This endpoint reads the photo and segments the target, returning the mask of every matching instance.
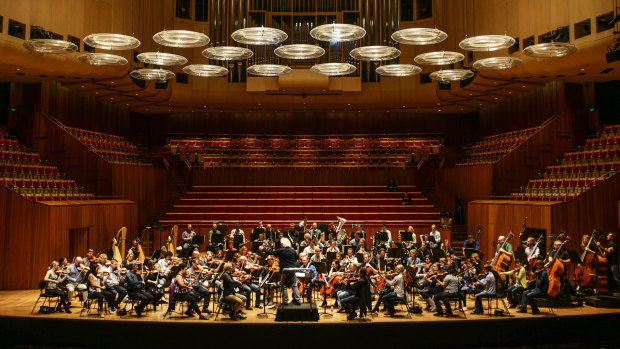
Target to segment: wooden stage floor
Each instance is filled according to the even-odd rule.
[[[598,326],[599,332],[607,325],[615,329],[620,321],[620,309],[596,308],[588,306],[565,308],[554,308],[555,315],[550,314],[548,308],[540,307],[542,315],[520,314],[511,309],[512,317],[481,315],[469,315],[473,308],[473,300],[468,299],[467,320],[461,312],[453,311],[458,316],[452,318],[436,317],[430,312],[425,311],[420,315],[413,314],[410,320],[402,308],[397,306],[397,317],[389,318],[382,313],[372,319],[347,321],[345,314],[333,312],[333,317],[321,317],[318,322],[291,323],[285,322],[275,322],[275,314],[262,319],[257,316],[263,308],[247,311],[247,320],[233,321],[221,314],[216,321],[213,314],[210,320],[198,320],[197,317],[181,319],[179,314],[163,318],[167,305],[159,306],[157,311],[149,310],[146,315],[139,319],[132,315],[125,316],[107,315],[101,319],[96,313],[80,316],[80,302],[74,301],[71,314],[59,313],[44,315],[37,314],[39,305],[32,316],[30,313],[39,294],[39,290],[21,290],[17,291],[0,291],[0,330],[14,330],[22,327],[39,329],[67,325],[74,329],[82,328],[91,335],[93,330],[97,332],[102,329],[115,327],[170,331],[179,328],[195,328],[201,333],[229,333],[233,336],[253,331],[248,329],[257,330],[258,336],[279,333],[284,336],[292,328],[298,328],[302,325],[312,332],[312,328],[322,329],[318,333],[357,333],[372,336],[361,343],[367,343],[377,339],[373,334],[375,328],[379,331],[390,331],[393,340],[406,340],[408,334],[416,333],[416,338],[423,338],[420,334],[439,335],[433,345],[439,347],[452,337],[440,333],[468,333],[473,330],[478,334],[480,330],[499,331],[498,342],[489,342],[489,345],[502,345],[503,334],[511,336],[511,331],[521,328],[534,332],[538,329],[561,324],[565,331],[564,337],[572,344],[576,339],[570,336],[572,326],[583,324]],[[75,344],[61,341],[49,343],[50,337],[43,336],[43,342],[37,337],[25,337],[15,343],[30,344],[29,339],[38,344],[57,345]],[[462,343],[479,347],[483,342]],[[266,311],[275,313],[275,308]],[[91,342],[91,346],[99,346]],[[321,314],[324,308],[319,308]],[[332,313],[328,307],[328,313]]]

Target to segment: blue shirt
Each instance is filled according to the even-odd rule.
[[[74,283],[80,283],[84,277],[84,273],[78,270],[76,265],[72,264],[67,268],[69,272],[67,279],[71,282]]]
[[[128,287],[127,286],[128,290],[135,291],[141,290],[143,281],[141,277],[136,274],[136,273],[132,271],[130,272],[129,272],[126,278],[127,283]]]
[[[544,268],[543,271],[538,274],[536,278],[542,282],[539,284],[537,283],[536,287],[542,290],[546,293],[549,287],[548,273],[547,272]]]
[[[312,281],[315,281],[318,277],[318,273],[314,265],[310,264],[306,265],[308,266],[304,266],[304,268],[309,268],[311,271],[313,276],[312,277]]]

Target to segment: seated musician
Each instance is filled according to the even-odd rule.
[[[418,253],[422,259],[423,258],[430,257],[432,254],[431,248],[429,245],[428,239],[428,235],[426,235],[422,238],[427,240],[422,240],[420,248]]]
[[[219,260],[223,260],[225,256],[224,253],[225,252],[221,249],[217,249],[219,250],[216,250],[215,255],[215,259]]]
[[[69,274],[63,273],[57,261],[53,261],[50,266],[43,279],[46,283],[45,289],[45,293],[59,297],[59,301],[58,305],[55,310],[58,312],[62,312],[63,308],[66,313],[71,313],[68,303],[67,293],[61,290],[60,286],[64,280],[68,277]]]
[[[340,251],[336,245],[336,241],[331,240],[330,245],[327,249],[327,252],[338,252]]]
[[[163,258],[158,261],[157,262],[158,267],[163,268],[168,268],[172,267],[172,260],[173,254],[171,251],[167,251],[164,256],[164,258]]]
[[[125,277],[121,275],[121,271],[119,267],[118,261],[112,259],[111,269],[110,273],[106,280],[105,285],[107,290],[112,293],[115,297],[115,301],[111,305],[111,310],[114,311],[119,307],[122,301],[127,294],[127,290],[120,284]]]
[[[357,251],[357,249],[359,249],[361,242],[361,236],[358,234],[360,233],[353,233],[354,237],[349,241],[349,245]]]
[[[492,272],[491,273],[492,265],[486,264],[483,268],[484,277],[475,283],[475,285],[485,286],[485,290],[475,295],[475,306],[474,311],[470,314],[478,315],[483,313],[482,299],[488,298],[496,293],[496,283],[495,278]]]
[[[252,274],[255,269],[248,265],[246,256],[240,256],[237,264],[235,269],[241,272],[242,271],[247,274],[244,277],[240,278],[241,285],[239,288],[239,292],[243,294],[246,299],[246,303],[245,308],[248,310],[252,310],[251,301],[251,293],[253,292],[255,296],[255,307],[257,308],[261,307],[261,292],[260,288],[257,284],[252,282]]]
[[[365,240],[361,239],[358,247],[356,251],[354,252],[359,253],[368,253],[370,252],[370,248],[368,248],[368,247]]]
[[[380,271],[385,270],[381,267],[386,265],[386,250],[384,249],[380,249],[377,255],[369,262],[372,267],[377,270]]]
[[[459,287],[459,280],[456,274],[456,269],[451,265],[448,269],[448,273],[443,280],[438,282],[437,285],[443,289],[442,291],[434,296],[434,301],[437,312],[434,316],[444,316],[443,308],[441,304],[442,300],[446,308],[445,315],[449,317],[453,315],[451,306],[449,302],[444,299],[454,297],[458,295]]]
[[[348,248],[347,250],[347,254],[342,262],[345,266],[348,266],[350,264],[358,264],[358,261],[355,255],[354,256],[353,248]]]
[[[183,245],[182,246],[183,256],[189,256],[192,250],[199,247],[197,244],[193,244],[192,241],[193,237],[196,236],[196,232],[192,229],[192,225],[188,224],[187,228],[182,234]]]
[[[300,242],[299,243],[300,250],[302,248],[305,248],[309,246],[311,241],[311,236],[309,233],[305,233],[304,235],[304,239]]]
[[[416,244],[417,242],[417,237],[413,226],[409,226],[407,229],[407,232],[411,233],[411,236],[412,240],[408,242],[411,244]],[[411,248],[414,245],[410,245]]]
[[[131,299],[138,300],[140,301],[140,304],[134,308],[135,311],[138,318],[142,316],[142,312],[146,306],[154,300],[153,296],[143,291],[145,284],[142,275],[138,275],[139,262],[132,262],[129,266],[129,271],[126,278],[128,294]]]
[[[479,251],[480,247],[479,245],[479,241],[474,241],[474,236],[472,235],[468,235],[467,240],[466,239],[463,245],[463,248],[473,249],[477,251]]]
[[[433,239],[430,240],[433,242],[438,246],[440,245],[442,241],[441,238],[441,234],[437,229],[436,225],[434,224],[431,225],[431,230],[428,235],[429,236]]]
[[[63,270],[67,269],[70,265],[68,258],[64,257],[60,257],[62,258],[59,258],[58,263],[61,270]]]
[[[66,287],[70,301],[73,292],[77,291],[81,292],[82,299],[86,299],[87,293],[87,287],[85,283],[85,277],[89,269],[89,268],[82,265],[83,261],[82,257],[76,257],[74,264],[70,265],[68,268],[69,273],[67,279]]]
[[[121,267],[129,270],[130,269],[129,266],[133,263],[135,262],[135,257],[134,253],[130,252],[126,255],[126,260],[121,263]]]
[[[241,309],[246,301],[246,297],[243,295],[235,292],[235,289],[241,286],[240,282],[233,279],[230,273],[233,269],[233,265],[230,263],[226,263],[223,268],[222,280],[223,284],[223,296],[227,301],[231,303],[232,307],[231,311],[229,314],[231,319],[235,320],[238,319],[246,319],[245,315],[242,314]]]
[[[607,265],[607,271],[608,289],[607,294],[611,296],[615,290],[620,292],[620,273],[618,265],[618,248],[616,242],[616,233],[608,233],[606,237],[607,243],[603,248],[599,240],[595,243],[601,248],[606,259]]]
[[[263,245],[268,243],[268,240],[266,240],[264,235],[263,233],[259,233],[257,237],[257,239],[253,240],[253,244],[263,244]]]
[[[312,240],[311,239],[308,243],[308,245],[303,249],[302,253],[309,256],[315,253],[316,243]]]
[[[322,255],[322,249],[319,247],[315,247],[314,252],[315,253],[311,255],[310,259],[310,263],[320,262],[324,260],[325,258],[326,257]]]
[[[97,300],[98,304],[99,315],[102,319],[104,316],[103,302],[105,298],[106,303],[107,301],[108,307],[107,311],[110,315],[112,309],[116,303],[114,294],[113,294],[106,289],[102,280],[110,274],[104,275],[103,269],[100,265],[96,263],[92,263],[91,266],[92,267],[91,272],[88,276],[88,280],[87,284],[88,290],[88,298],[92,300]]]
[[[304,284],[304,288],[303,292],[306,297],[307,300],[310,304],[312,301],[312,285],[317,282],[318,277],[318,273],[314,265],[311,264],[309,259],[307,256],[303,256],[300,258],[302,263],[302,268],[309,268],[311,273],[312,273],[312,278],[309,282],[305,282]]]
[[[227,248],[225,252],[226,252],[227,255],[230,252],[237,252],[238,250],[238,249],[234,247],[234,240],[230,239],[228,242]]]
[[[176,287],[176,291],[174,294],[174,299],[178,301],[186,301],[188,304],[185,314],[192,318],[194,312],[199,315],[199,319],[204,320],[208,320],[209,316],[202,314],[202,313],[198,305],[199,300],[199,296],[192,292],[192,285],[195,281],[195,276],[187,272],[190,267],[186,264],[184,264],[177,274],[174,281]]]
[[[94,250],[92,249],[88,249],[85,257],[82,264],[83,264],[84,267],[90,267],[90,263],[92,262],[96,262],[96,258],[94,255]]]
[[[356,317],[355,307],[354,309],[353,304],[358,302],[361,300],[364,289],[369,287],[369,282],[367,278],[366,271],[364,268],[360,268],[358,275],[359,279],[353,283],[349,283],[348,287],[350,288],[351,294],[345,298],[342,298],[340,302],[348,314],[346,319],[351,320]]]
[[[408,206],[411,205],[411,198],[409,196],[408,192],[404,192],[402,198],[402,205]]]
[[[451,246],[450,240],[446,239],[444,241],[443,247],[442,249],[446,256],[453,256],[454,254],[454,250]]]
[[[342,308],[338,311],[342,313],[346,311],[344,307],[341,302],[341,300],[354,295],[354,291],[350,290],[347,286],[347,278],[354,278],[358,277],[358,267],[357,263],[349,263],[344,275],[341,279],[341,283],[346,287],[343,287],[339,290],[336,291],[336,304]]]
[[[528,284],[527,274],[522,260],[518,257],[515,261],[515,268],[511,270],[506,272],[500,273],[502,275],[515,275],[515,283],[507,288],[507,297],[509,304],[509,308],[513,308],[517,306],[520,302],[521,297],[521,293],[527,288]]]
[[[404,266],[400,264],[395,267],[395,274],[386,274],[385,277],[386,286],[390,287],[392,290],[387,293],[379,293],[379,297],[373,309],[373,312],[378,312],[382,300],[384,304],[389,316],[393,317],[395,313],[394,303],[393,305],[392,299],[397,297],[401,298],[405,298],[405,279],[403,274],[404,270]]]
[[[145,273],[144,277],[145,283],[145,292],[153,296],[154,300],[153,304],[154,306],[160,302],[166,303],[164,295],[165,293],[163,285],[160,282],[160,275],[158,270],[153,260],[149,259],[145,261]]]
[[[409,257],[407,257],[407,261],[406,262],[407,266],[411,266],[416,268],[415,274],[419,274],[421,271],[422,266],[421,265],[422,263],[420,259],[417,255],[417,250],[413,249],[409,251]]]
[[[440,282],[439,277],[442,272],[438,263],[434,263],[428,271],[423,277],[425,287],[421,293],[421,295],[425,300],[427,304],[426,310],[433,312],[437,311],[436,310],[435,304],[433,301],[433,297],[443,291],[443,287],[439,285]]]
[[[540,259],[536,259],[536,269],[534,273],[536,277],[532,282],[535,282],[535,288],[531,290],[527,290],[523,291],[521,298],[521,308],[516,312],[523,313],[527,313],[527,305],[529,304],[531,308],[533,315],[537,315],[541,313],[540,312],[535,301],[535,297],[546,297],[549,286],[549,283],[547,271],[544,267],[544,260]]]

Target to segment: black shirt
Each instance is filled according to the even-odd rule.
[[[296,263],[299,257],[297,253],[294,249],[290,248],[280,248],[274,251],[265,250],[265,252],[270,255],[275,255],[279,257],[279,265],[281,269],[290,268],[296,268]]]
[[[609,265],[617,265],[618,263],[618,249],[617,244],[614,242],[607,245],[606,248],[613,248],[613,252],[608,253],[606,257],[608,266]]]
[[[240,283],[234,280],[231,275],[227,272],[226,272],[222,274],[223,286],[223,296],[225,297],[232,294],[233,296],[235,293],[235,287],[236,287],[241,284]]]
[[[351,284],[351,288],[355,293],[356,297],[361,297],[363,291],[365,287],[368,287],[369,283],[367,278],[361,278],[357,281],[352,285]]]

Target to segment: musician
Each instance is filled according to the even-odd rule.
[[[451,306],[449,301],[445,300],[447,298],[451,298],[455,297],[458,293],[459,289],[459,280],[456,275],[456,271],[453,265],[448,268],[448,273],[442,281],[437,282],[437,286],[441,287],[443,290],[439,293],[434,296],[434,302],[437,313],[433,314],[436,316],[445,316],[449,317],[453,315]],[[442,300],[446,308],[445,315],[441,304]]]
[[[300,221],[298,225],[299,227],[304,229],[305,232],[309,230],[309,226],[307,217],[304,217],[302,221]]]
[[[66,313],[71,313],[68,303],[68,297],[66,292],[62,290],[60,286],[64,280],[68,277],[69,274],[63,274],[58,262],[57,261],[53,261],[47,271],[43,279],[46,283],[45,290],[45,294],[57,296],[59,297],[59,303],[55,310],[61,313],[63,308]]]
[[[403,274],[404,270],[404,266],[402,264],[398,264],[395,269],[396,275],[392,276],[388,274],[385,279],[386,285],[393,289],[391,292],[379,296],[379,298],[374,308],[373,307],[373,312],[378,312],[379,307],[382,300],[384,304],[389,316],[393,317],[395,313],[393,298],[405,298],[405,280]]]
[[[164,255],[164,258],[160,259],[157,263],[157,267],[161,270],[166,272],[165,273],[166,275],[167,273],[172,266],[172,260],[173,254],[171,251],[167,251]]]
[[[408,192],[404,192],[402,198],[402,205],[408,206],[411,205],[411,198],[409,196]]]
[[[321,230],[318,229],[318,225],[316,222],[312,224],[312,228],[307,232],[310,234],[311,238],[311,240],[318,244],[319,243],[322,241],[323,234]]]
[[[330,241],[330,246],[328,248],[326,252],[336,252],[336,253],[340,251],[336,246],[336,241]]]
[[[355,294],[354,290],[351,290],[347,285],[346,280],[342,280],[343,286],[336,290],[336,304],[342,308],[338,311],[341,313],[345,312],[346,310],[342,303],[342,300]],[[357,263],[349,263],[349,264],[345,271],[346,276],[342,279],[354,278],[358,278],[358,267]],[[362,268],[363,271],[366,268]]]
[[[182,233],[183,247],[182,245],[183,255],[185,256],[189,256],[190,252],[191,251],[196,248],[198,248],[198,244],[193,244],[192,241],[193,237],[196,236],[196,232],[192,229],[192,225],[188,223],[187,229]]]
[[[165,283],[165,278],[161,278],[160,279],[160,274],[156,267],[155,263],[150,258],[145,261],[145,267],[143,275],[143,279],[145,282],[145,292],[153,297],[154,301],[153,302],[154,308],[159,303],[167,303],[164,296],[165,292],[164,289],[163,284],[160,284],[161,279],[163,279],[163,283]]]
[[[253,240],[253,244],[256,244],[257,246],[261,244],[267,244],[268,242],[265,238],[263,233],[259,233],[257,239]]]
[[[375,241],[375,245],[381,245],[385,247],[389,246],[392,240],[392,238],[391,231],[387,229],[387,228],[386,224],[382,224],[382,229],[375,234],[375,240],[379,241]]]
[[[434,241],[433,241],[436,245],[440,245],[442,240],[441,239],[441,233],[436,229],[436,225],[434,224],[431,225],[431,230],[428,235],[433,238]]]
[[[590,245],[588,243],[590,240],[590,236],[587,234],[586,234],[582,236],[582,240],[580,245],[580,249],[582,253],[585,251],[587,251],[587,253],[591,253],[595,254],[596,253],[594,250],[590,249]],[[594,234],[596,231],[592,233]]]
[[[497,245],[496,250],[496,256],[499,254],[503,253],[511,257],[513,256],[513,248],[511,244],[507,242],[505,236],[499,236]]]
[[[411,233],[411,236],[412,240],[408,243],[412,244],[416,244],[417,242],[417,237],[415,233],[414,228],[413,226],[409,226],[406,231]]]
[[[612,233],[608,233],[606,238],[607,244],[604,248],[598,240],[596,244],[602,249],[602,250],[607,262],[608,295],[612,295],[614,291],[620,291],[620,273],[618,265],[618,248],[616,242],[616,234]]]
[[[209,231],[208,236],[209,245],[209,249],[215,252],[218,248],[220,246],[215,246],[218,244],[222,243],[224,240],[223,233],[219,230],[218,229],[218,224],[214,223],[211,230]],[[219,242],[216,244],[215,240]]]
[[[308,243],[308,244],[304,249],[302,253],[309,256],[315,253],[315,248],[317,248],[316,244],[314,240],[310,240]],[[308,235],[310,234],[305,234]]]
[[[492,265],[486,264],[483,271],[485,274],[483,278],[473,284],[476,285],[484,286],[485,290],[479,293],[475,297],[475,306],[474,311],[470,314],[474,315],[478,315],[483,313],[482,299],[487,298],[496,294],[496,285],[495,278],[492,272],[491,273]]]
[[[444,242],[443,247],[442,249],[446,256],[452,256],[454,255],[454,251],[449,240],[445,238]]]
[[[299,240],[299,233],[296,229],[295,223],[291,223],[288,231],[285,237],[289,237],[288,238],[291,243],[291,246],[295,246],[298,244]]]
[[[75,258],[75,262],[67,268],[69,272],[67,279],[66,287],[69,296],[68,299],[71,299],[71,296],[76,290],[82,293],[82,299],[86,299],[87,295],[87,287],[84,283],[85,277],[89,269],[89,268],[82,265],[83,259],[79,256]]]
[[[314,265],[311,264],[309,258],[306,256],[301,256],[302,268],[308,268],[312,274],[312,278],[309,282],[305,282],[304,284],[304,288],[303,292],[306,297],[307,300],[310,304],[312,301],[312,285],[317,282],[318,277],[318,273]]]
[[[225,252],[226,252],[226,256],[229,252],[237,252],[238,250],[234,245],[234,240],[230,239],[229,241],[228,239],[228,246]]]
[[[266,290],[266,294],[263,301],[267,304],[267,307],[273,307],[273,295],[275,288],[275,283],[270,283],[271,276],[275,273],[279,271],[279,267],[275,263],[276,261],[273,255],[269,255],[266,257],[267,265],[259,272],[259,284],[267,278],[263,286]]]
[[[356,264],[359,262],[354,254],[353,248],[351,248],[351,247],[347,249],[347,254],[341,264],[342,264],[346,267],[350,264]]]
[[[506,272],[500,273],[503,275],[515,275],[515,283],[507,288],[507,297],[509,304],[509,308],[514,308],[519,304],[521,293],[527,288],[528,284],[527,274],[522,260],[518,258],[515,262],[515,269]]]
[[[384,249],[380,249],[377,255],[370,261],[370,265],[375,269],[379,271],[383,270],[384,271],[387,264],[385,254],[386,256],[386,250]]]
[[[360,243],[356,251],[354,252],[359,253],[369,253],[370,251],[370,247],[369,249],[366,243],[366,240],[362,239],[361,238]]]
[[[62,258],[59,258],[58,263],[61,270],[63,270],[67,269],[70,265],[68,258],[64,257],[60,257]]]
[[[544,266],[544,260],[540,259],[536,259],[536,271],[535,273],[536,277],[534,281],[536,282],[535,288],[531,290],[527,290],[523,291],[521,298],[521,309],[516,312],[523,313],[527,313],[527,304],[529,304],[532,310],[532,314],[537,316],[540,312],[535,301],[535,297],[546,297],[549,286],[548,273]]]
[[[235,242],[235,248],[241,248],[238,246],[244,245],[246,241],[245,240],[245,235],[244,231],[240,228],[240,224],[236,223],[234,228],[231,232],[229,238],[233,241],[236,241],[238,235],[241,242],[238,244]]]
[[[473,249],[477,251],[481,250],[480,249],[479,242],[478,240],[474,241],[474,239],[473,235],[468,235],[467,239],[464,243],[463,246],[464,250],[466,248]]]
[[[127,254],[131,254],[130,253],[135,256],[139,256],[138,245],[138,239],[134,239],[132,243],[132,247],[127,251]]]
[[[361,238],[359,233],[354,233],[354,237],[349,241],[349,245],[356,250],[359,249],[361,242],[362,239]]]
[[[223,286],[223,296],[226,300],[232,304],[232,309],[229,315],[233,320],[246,318],[241,311],[241,309],[246,302],[246,297],[243,295],[235,292],[235,288],[240,287],[241,283],[233,279],[230,273],[234,266],[230,263],[225,263],[222,276]]]
[[[283,300],[284,305],[288,304],[288,288],[292,288],[293,292],[293,303],[297,305],[301,305],[297,279],[294,272],[284,270],[290,268],[296,268],[296,263],[299,257],[296,251],[291,246],[291,241],[284,237],[281,241],[281,247],[273,252],[261,246],[259,249],[270,255],[274,255],[279,257],[279,263],[282,271],[281,276],[281,281]]]
[[[305,233],[304,235],[304,239],[299,243],[299,247],[302,248],[302,247],[305,248],[309,246],[311,242],[314,242],[311,240],[311,236],[309,233]]]
[[[242,271],[248,274],[240,280],[241,284],[242,284],[239,289],[240,292],[245,295],[246,299],[246,304],[245,308],[248,310],[252,310],[251,303],[251,293],[254,292],[255,296],[255,307],[257,308],[261,307],[261,296],[260,287],[256,284],[252,282],[252,273],[254,269],[247,264],[247,256],[241,256],[236,267],[237,271]]]
[[[314,253],[310,258],[310,262],[312,263],[317,262],[321,262],[324,258],[325,260],[325,256],[322,255],[322,249],[319,247],[315,247],[314,252]]]
[[[277,239],[276,231],[273,229],[271,224],[267,224],[265,232],[264,239],[272,243]],[[261,224],[263,223],[261,222],[260,222]]]
[[[426,311],[436,312],[436,307],[433,301],[433,296],[443,291],[443,288],[438,284],[440,281],[438,275],[442,272],[438,263],[433,263],[431,267],[428,271],[423,277],[423,283],[422,283],[425,287],[421,293],[421,295],[425,300],[427,304]]]
[[[413,249],[409,251],[409,257],[407,257],[407,261],[406,262],[407,266],[412,266],[416,268],[416,270],[415,274],[419,274],[421,271],[422,266],[421,265],[421,260],[417,255],[417,250]]]
[[[188,273],[188,270],[192,268],[185,264],[184,264],[175,277],[176,292],[174,294],[174,299],[178,301],[186,301],[188,305],[185,314],[192,318],[194,312],[198,314],[200,320],[209,320],[208,316],[203,314],[198,306],[199,296],[192,292],[193,286],[192,286],[196,281],[196,275],[192,273]],[[195,265],[193,260],[192,264]]]
[[[348,297],[341,299],[340,304],[344,307],[348,314],[346,319],[350,320],[354,319],[356,316],[355,308],[351,305],[360,302],[364,289],[369,287],[369,282],[367,278],[366,270],[363,268],[358,272],[359,279],[354,283],[349,285],[351,293]]]
[[[115,298],[114,302],[110,305],[111,311],[115,311],[120,305],[123,300],[127,294],[126,288],[121,285],[121,281],[124,280],[124,276],[121,276],[121,272],[119,268],[118,261],[112,259],[111,266],[111,270],[109,275],[106,279],[105,284],[106,288]]]
[[[85,259],[83,261],[83,266],[86,267],[90,267],[90,263],[96,261],[96,256],[95,258],[93,249],[88,249],[86,255]]]
[[[102,319],[104,316],[103,302],[105,298],[108,305],[107,311],[110,315],[111,309],[115,304],[115,297],[111,292],[107,291],[102,280],[104,278],[103,271],[101,271],[102,267],[98,264],[94,263],[91,264],[92,268],[92,272],[88,275],[88,280],[87,284],[88,290],[88,299],[93,300],[97,299],[98,305],[99,315]]]
[[[549,252],[547,258],[548,262],[551,262],[556,256],[557,254],[557,259],[561,261],[562,263],[566,264],[570,263],[568,252],[563,246],[562,242],[559,240],[555,240],[552,248]],[[565,270],[566,272],[566,267]]]
[[[422,259],[423,257],[425,260],[427,256],[428,257],[432,256],[431,248],[429,246],[428,242],[423,240],[421,243],[420,249],[419,249],[418,253]],[[425,238],[428,238],[428,236],[425,236]]]
[[[201,299],[205,300],[203,302],[202,312],[207,314],[211,313],[209,306],[212,293],[205,287],[202,284],[206,279],[211,277],[212,273],[210,271],[205,274],[202,274],[202,269],[200,265],[199,259],[194,256],[189,260],[190,266],[185,272],[190,275],[194,275],[197,281],[191,285],[192,291],[197,294],[197,304]]]
[[[528,263],[530,263],[530,261],[538,259],[540,255],[540,250],[538,246],[535,246],[536,242],[534,238],[532,237],[528,237],[526,241],[525,253],[528,258]]]
[[[138,318],[142,316],[142,312],[148,304],[153,302],[154,298],[153,296],[143,291],[143,287],[146,285],[141,275],[137,274],[139,262],[132,262],[129,266],[130,270],[126,277],[127,285],[127,289],[129,297],[133,299],[140,300],[140,304],[134,308]]]
[[[126,256],[126,260],[121,263],[121,267],[126,269],[130,269],[129,266],[130,264],[134,262],[135,256],[132,252],[129,252]]]
[[[328,233],[327,231],[328,236],[331,236],[336,237],[337,235],[337,233],[336,228],[337,228],[336,224],[332,222],[331,224],[330,222]]]

